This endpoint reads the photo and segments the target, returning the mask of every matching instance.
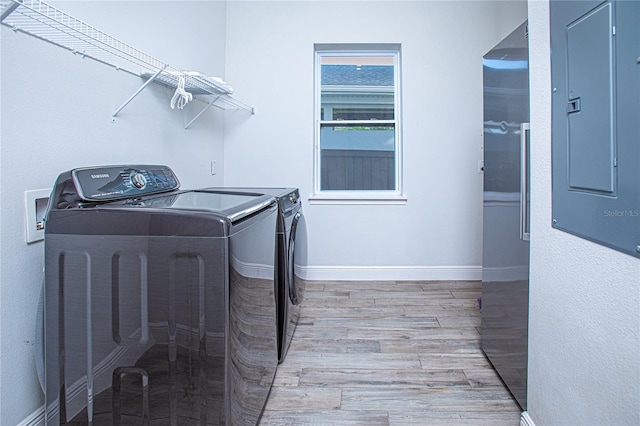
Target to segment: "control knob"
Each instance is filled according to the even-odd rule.
[[[144,175],[138,172],[136,172],[131,175],[130,179],[132,184],[138,189],[144,189],[147,183],[147,181]]]

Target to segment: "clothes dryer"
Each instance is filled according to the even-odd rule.
[[[274,234],[278,217],[276,198],[267,195],[215,193],[203,190],[181,191],[175,174],[166,166],[135,166],[75,169],[60,175],[53,190],[45,223],[45,382],[46,424],[246,425],[258,423],[272,384],[278,362],[276,301],[274,295]]]
[[[278,351],[280,364],[284,361],[299,319],[301,304],[304,298],[305,286],[304,272],[307,265],[308,252],[307,229],[298,188],[232,187],[208,188],[214,192],[265,194],[276,198],[278,205],[278,217],[276,231],[277,248],[276,255],[276,289],[278,313]]]

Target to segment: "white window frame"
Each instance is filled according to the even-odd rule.
[[[314,177],[314,191],[309,198],[310,203],[315,204],[405,204],[407,200],[403,193],[402,177],[403,165],[402,157],[401,68],[401,49],[399,44],[315,44],[314,49]],[[358,56],[390,56],[394,58],[394,120],[389,120],[394,123],[395,141],[395,190],[321,190],[321,147],[320,134],[321,124],[332,123],[332,120],[321,120],[322,107],[321,102],[321,59],[325,56],[343,56],[347,57]]]

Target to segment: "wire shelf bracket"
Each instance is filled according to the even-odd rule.
[[[222,80],[196,72],[177,69],[154,57],[137,49],[110,35],[40,0],[11,0],[0,3],[0,23],[15,31],[24,33],[67,50],[82,57],[91,59],[114,68],[145,79],[145,83],[118,108],[111,116],[112,121],[137,96],[152,82],[175,89],[184,80],[184,90],[198,97],[202,97],[208,105],[186,125],[185,130],[210,107],[215,106],[223,110],[232,109],[248,111],[251,115],[255,114],[255,109],[231,96],[234,90]]]
[[[150,78],[119,107],[112,115],[112,121],[115,121],[115,118],[119,113],[124,108],[139,94],[152,82],[167,68],[165,67],[157,71],[151,78]]]

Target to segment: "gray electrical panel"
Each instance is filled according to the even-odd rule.
[[[552,101],[552,157],[553,189],[552,193],[553,227],[596,242],[640,258],[640,1],[550,1]]]

